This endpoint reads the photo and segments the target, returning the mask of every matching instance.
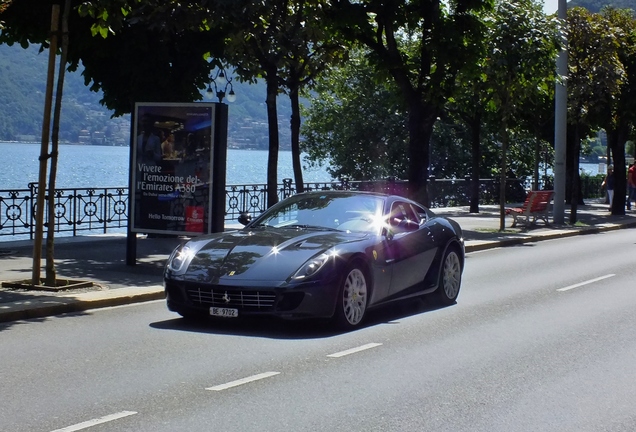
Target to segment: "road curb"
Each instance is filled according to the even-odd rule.
[[[619,224],[615,223],[609,223],[595,226],[574,228],[565,230],[546,231],[521,237],[510,238],[494,240],[478,241],[470,241],[466,243],[465,248],[466,253],[486,250],[501,247],[511,246],[529,243],[545,240],[549,240],[580,235],[592,234],[636,227],[636,221]]]
[[[48,296],[38,301],[16,302],[8,303],[0,305],[0,322],[7,322],[39,318],[68,313],[83,312],[88,310],[158,300],[165,298],[163,287],[159,286],[145,287],[121,288],[106,291],[100,291],[54,297]]]

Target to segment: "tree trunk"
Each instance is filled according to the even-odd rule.
[[[479,213],[480,183],[481,150],[481,144],[480,140],[481,134],[481,116],[479,115],[469,123],[471,130],[472,160],[471,187],[470,185],[470,213]]]
[[[500,214],[500,224],[499,231],[505,231],[505,215],[506,193],[507,162],[507,151],[509,139],[507,125],[507,121],[502,121],[500,134],[501,138],[501,151],[500,194],[499,200]]]
[[[52,135],[51,167],[50,171],[49,182],[48,212],[49,211],[46,247],[46,286],[56,287],[56,274],[54,256],[55,214],[55,192],[59,143],[59,128],[63,90],[67,57],[68,45],[68,21],[70,10],[70,0],[66,0],[62,20],[62,40],[55,104],[53,116]]]
[[[297,193],[301,193],[304,192],[304,182],[301,162],[300,141],[300,127],[301,123],[299,101],[298,87],[290,88],[290,97],[292,113],[290,122],[291,130],[291,144],[292,160],[295,184]]]
[[[539,190],[539,179],[540,173],[539,175],[540,152],[540,146],[541,148],[540,140],[537,138],[535,141],[534,156],[533,179],[533,183],[532,190]]]
[[[427,188],[427,184],[430,161],[429,153],[430,143],[434,123],[436,119],[436,110],[432,107],[423,105],[417,97],[411,97],[409,104],[409,141],[408,150],[409,158],[408,173],[409,193],[410,197],[426,206],[430,206],[430,197]]]
[[[276,102],[278,90],[277,70],[273,68],[267,72],[266,79],[266,102],[268,122],[269,148],[267,170],[267,207],[269,208],[278,202],[278,193],[277,189],[278,179],[277,169],[278,163],[279,141],[277,110]]]
[[[625,215],[627,184],[626,177],[627,173],[626,169],[625,146],[628,135],[628,127],[621,123],[615,130],[606,129],[608,142],[608,148],[610,148],[613,159],[615,184],[614,187],[614,196],[611,209],[612,215]]]
[[[33,255],[32,284],[36,286],[40,284],[44,216],[46,188],[46,178],[48,158],[49,135],[54,75],[55,71],[55,60],[57,48],[57,35],[59,23],[59,4],[52,5],[51,28],[51,38],[49,48],[49,59],[47,73],[47,80],[45,94],[45,99],[41,140],[41,148],[39,160],[40,164],[36,205],[36,212],[35,231]]]

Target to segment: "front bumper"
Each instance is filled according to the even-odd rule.
[[[184,314],[209,314],[210,307],[216,307],[237,309],[239,317],[260,315],[274,316],[286,319],[315,318],[328,318],[334,315],[339,288],[339,281],[303,283],[291,286],[265,287],[207,285],[194,282],[176,281],[165,279],[164,284],[168,310]]]

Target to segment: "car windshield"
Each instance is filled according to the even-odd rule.
[[[318,194],[305,195],[299,194],[268,210],[257,220],[253,226],[265,226],[283,228],[295,228],[324,229],[357,232],[376,232],[379,228],[382,215],[382,207],[383,199],[377,196],[356,194],[346,195]]]

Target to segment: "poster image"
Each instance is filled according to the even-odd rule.
[[[212,188],[215,104],[211,103],[136,103],[135,116],[131,178],[131,198],[132,232],[186,235],[198,235],[210,232]]]

